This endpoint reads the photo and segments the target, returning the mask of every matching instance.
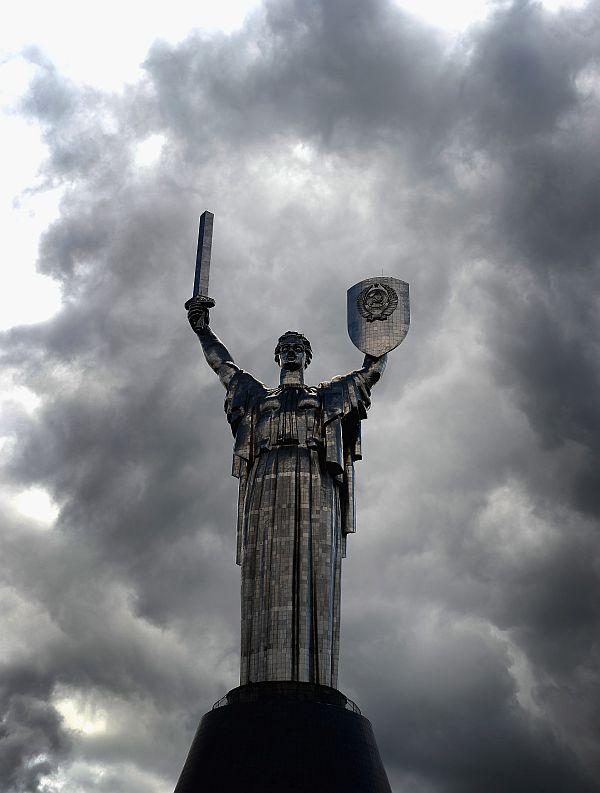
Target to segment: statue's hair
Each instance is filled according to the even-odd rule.
[[[280,354],[281,344],[291,338],[300,339],[303,344],[305,351],[305,360],[306,358],[305,369],[309,365],[312,359],[312,350],[310,342],[302,333],[289,330],[279,337],[277,345],[274,352],[275,361],[280,365]]]

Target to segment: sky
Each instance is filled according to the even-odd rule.
[[[239,680],[239,570],[234,563],[237,481],[230,476],[232,438],[222,410],[223,388],[206,365],[182,308],[192,286],[198,216],[205,208],[215,212],[211,325],[243,367],[268,384],[278,379],[272,353],[278,336],[291,327],[312,340],[311,384],[359,367],[363,359],[346,334],[346,289],[381,271],[411,284],[411,331],[390,359],[363,431],[364,460],[357,465],[357,534],[351,537],[343,571],[340,687],[372,722],[394,793],[597,793],[600,789],[600,541],[599,303],[600,183],[600,2],[395,3],[390,0],[282,0],[194,5],[174,0],[162,9],[139,3],[19,3],[0,32],[1,206],[5,256],[0,283],[1,430],[0,552],[0,789],[9,793],[167,793],[173,789],[200,716]]]

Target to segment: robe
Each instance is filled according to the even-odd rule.
[[[241,683],[280,680],[297,680],[337,687],[339,653],[341,561],[345,555],[347,535],[355,531],[354,482],[354,462],[361,458],[360,425],[370,405],[370,386],[363,372],[357,371],[314,387],[285,384],[272,390],[239,368],[229,382],[224,408],[234,436],[233,475],[239,479],[237,530],[237,562],[241,567]]]

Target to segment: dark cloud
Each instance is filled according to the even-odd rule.
[[[346,3],[336,1],[326,4],[286,0],[268,3],[250,19],[242,33],[199,41],[195,36],[177,48],[158,42],[151,50],[145,65],[156,93],[156,110],[163,124],[190,143],[195,139],[200,144],[188,148],[189,156],[196,161],[204,159],[225,137],[229,143],[236,139],[251,150],[280,135],[315,140],[326,148],[337,152],[347,144],[375,146],[390,137],[406,146],[406,135],[428,145],[447,130],[448,122],[455,114],[452,103],[456,89],[457,66],[445,56],[436,33],[387,4],[372,0],[347,8]]]
[[[36,791],[52,773],[71,791],[167,791],[178,775],[198,717],[237,680],[239,574],[234,564],[235,481],[229,477],[231,437],[222,413],[223,390],[205,365],[181,308],[191,285],[197,215],[208,206],[216,215],[211,291],[217,299],[212,322],[241,365],[272,383],[274,339],[289,326],[303,330],[313,341],[312,382],[361,364],[345,333],[345,289],[382,268],[411,283],[413,326],[375,393],[359,475],[359,527],[345,563],[341,684],[374,723],[394,789],[426,793],[538,790],[588,792],[600,776],[598,745],[598,491],[597,176],[598,4],[552,14],[531,3],[504,4],[453,44],[383,0],[344,3],[279,0],[257,10],[236,34],[194,34],[175,47],[158,41],[148,53],[143,81],[114,96],[66,82],[38,52],[28,55],[39,66],[21,111],[41,126],[48,148],[42,186],[63,188],[60,215],[41,239],[39,269],[61,282],[65,302],[54,319],[2,335],[3,363],[43,401],[33,413],[7,412],[6,492],[41,485],[61,507],[57,524],[47,531],[5,509],[2,564],[7,590],[8,657],[3,676],[4,789]],[[135,146],[155,132],[166,140],[157,164],[136,166]],[[69,717],[74,708],[92,724],[83,733]]]

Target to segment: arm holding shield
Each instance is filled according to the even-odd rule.
[[[364,377],[370,388],[377,383],[381,377],[387,365],[387,352],[381,356],[377,356],[365,355],[363,366],[360,372]]]

